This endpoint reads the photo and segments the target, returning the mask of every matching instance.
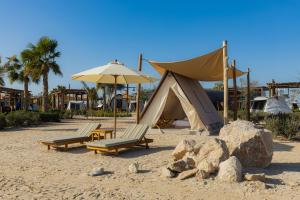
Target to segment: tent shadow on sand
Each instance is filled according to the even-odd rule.
[[[286,144],[289,142],[284,143],[282,142],[278,143],[280,142],[273,142],[273,147],[274,151],[290,151],[295,147],[291,145]]]

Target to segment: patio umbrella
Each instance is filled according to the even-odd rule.
[[[72,80],[77,80],[96,83],[101,83],[114,84],[114,133],[116,136],[116,88],[117,84],[134,84],[132,83],[139,84],[144,83],[153,82],[157,79],[154,77],[137,72],[128,68],[123,64],[122,64],[116,60],[114,61],[109,63],[103,66],[96,67],[76,74],[72,75]]]

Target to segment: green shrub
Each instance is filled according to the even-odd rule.
[[[62,118],[65,119],[72,119],[74,114],[73,111],[69,110],[66,110],[64,113]]]
[[[15,111],[8,113],[5,118],[8,126],[14,126],[16,127],[23,126],[38,125],[40,121],[40,116],[38,112],[19,111],[18,111]]]
[[[12,112],[11,112],[6,115],[6,119],[8,126],[12,126],[16,127],[23,126],[24,122],[25,122],[24,111],[14,111]]]
[[[54,112],[43,112],[41,113],[40,114],[40,118],[42,122],[59,122],[61,117],[60,118],[60,113]]]
[[[6,121],[5,116],[4,114],[0,113],[0,129],[2,129],[7,125]]]
[[[300,125],[300,118],[299,114],[293,114],[295,113],[289,114],[281,114],[280,112],[280,114],[269,116],[267,117],[265,121],[266,123],[266,128],[270,130],[276,136],[282,136],[288,139],[292,139],[297,133],[299,129]]]

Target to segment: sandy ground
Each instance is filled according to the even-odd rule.
[[[74,148],[66,152],[54,150],[47,151],[47,147],[36,142],[42,139],[60,135],[69,135],[83,124],[87,120],[70,120],[60,123],[47,124],[37,127],[6,130],[0,132],[0,199],[120,199],[184,199],[188,200],[197,199],[300,199],[300,186],[296,184],[300,179],[300,143],[294,142],[275,142],[275,150],[271,166],[264,170],[268,178],[266,185],[254,182],[245,182],[233,184],[224,183],[211,179],[203,181],[198,181],[194,178],[183,181],[175,179],[167,179],[160,177],[160,168],[168,163],[171,159],[170,154],[178,142],[185,138],[193,138],[197,140],[204,140],[208,138],[204,136],[189,135],[185,130],[166,130],[163,135],[157,130],[151,130],[148,136],[155,141],[148,150],[139,148],[123,152],[118,157],[96,154],[83,148]],[[132,174],[128,173],[128,166],[136,160],[142,165],[142,173]],[[95,167],[104,167],[106,174],[101,176],[91,177],[86,175]],[[130,120],[123,120],[119,127],[124,129]],[[111,127],[111,121],[101,120],[104,126]]]

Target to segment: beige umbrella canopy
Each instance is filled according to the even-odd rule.
[[[123,64],[122,64],[116,60],[116,61],[111,62],[103,66],[96,67],[76,74],[72,75],[72,80],[77,80],[89,82],[100,83],[114,84],[114,94],[116,98],[116,89],[117,84],[124,84],[143,83],[147,83],[156,81],[156,78],[153,77],[149,75],[145,75],[139,72],[135,72],[135,71],[128,68]],[[115,97],[114,100],[114,132],[116,135],[116,99]]]

